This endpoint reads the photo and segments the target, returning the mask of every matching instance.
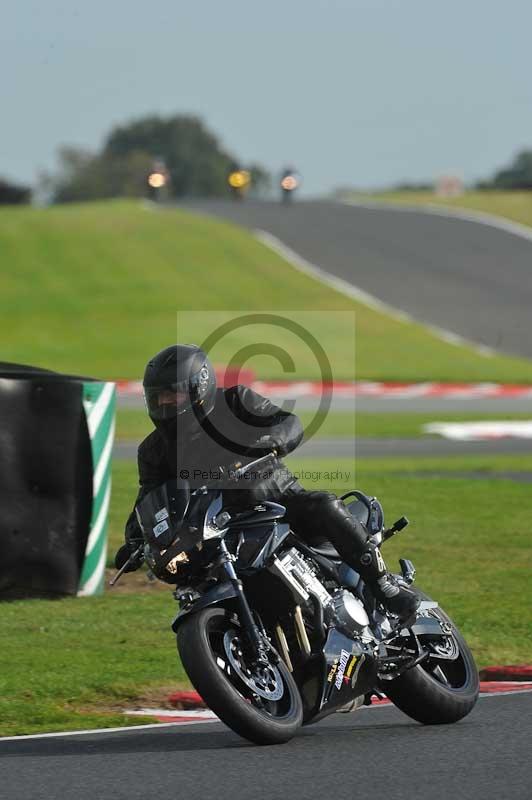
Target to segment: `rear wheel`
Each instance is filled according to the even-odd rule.
[[[391,681],[383,681],[382,689],[393,703],[410,717],[424,724],[446,724],[456,722],[470,713],[477,701],[479,692],[479,681],[478,672],[470,649],[454,623],[441,608],[429,610],[430,615],[435,616],[445,624],[449,636],[422,642],[424,646],[431,651],[429,657],[418,665]],[[426,595],[417,591],[421,599],[429,599]]]
[[[210,708],[230,727],[240,735],[258,744],[274,744],[286,742],[293,737],[302,723],[302,701],[295,681],[282,660],[273,659],[271,652],[268,664],[253,664],[251,659],[247,657],[241,627],[236,616],[225,609],[209,607],[183,620],[177,632],[177,646],[184,667],[192,683]]]

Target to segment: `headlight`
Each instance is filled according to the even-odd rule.
[[[166,179],[165,175],[159,172],[154,172],[149,175],[148,180],[149,185],[153,188],[162,188],[166,183]]]
[[[297,188],[298,182],[296,178],[292,174],[284,177],[281,181],[281,187],[287,191],[291,191]]]

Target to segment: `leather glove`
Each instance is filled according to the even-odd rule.
[[[279,446],[275,439],[270,434],[266,434],[262,436],[254,443],[247,448],[246,456],[255,459],[273,452],[277,452]]]
[[[119,548],[115,555],[115,569],[120,570],[142,543],[143,540],[138,540],[132,539]],[[132,572],[140,568],[144,562],[144,555],[142,550],[128,565],[124,572]]]

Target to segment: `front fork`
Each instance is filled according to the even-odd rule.
[[[253,661],[260,663],[269,663],[268,652],[270,649],[267,645],[264,634],[260,630],[256,623],[244,592],[242,582],[238,577],[233,564],[236,560],[235,556],[230,553],[223,539],[220,541],[220,557],[218,562],[227,575],[229,581],[234,588],[239,609],[239,616],[243,629],[247,646]]]

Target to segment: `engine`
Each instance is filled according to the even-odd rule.
[[[317,577],[316,569],[312,561],[306,558],[295,548],[291,548],[279,558],[275,558],[271,568],[290,588],[298,602],[306,604],[311,595],[318,600],[324,612],[324,616],[346,632],[352,635],[360,633],[369,625],[369,619],[362,603],[348,589],[338,589],[331,594]]]
[[[362,633],[369,625],[369,619],[366,611],[361,601],[356,597],[348,589],[341,589],[334,594],[334,607],[338,624],[342,628],[347,632],[351,634]]]
[[[303,594],[305,603],[309,598],[309,594],[317,598],[324,609],[332,604],[332,597],[316,576],[316,573],[311,562],[306,559],[297,549],[292,548],[280,558],[276,560],[283,573],[291,578],[290,585],[294,589],[294,581]]]

